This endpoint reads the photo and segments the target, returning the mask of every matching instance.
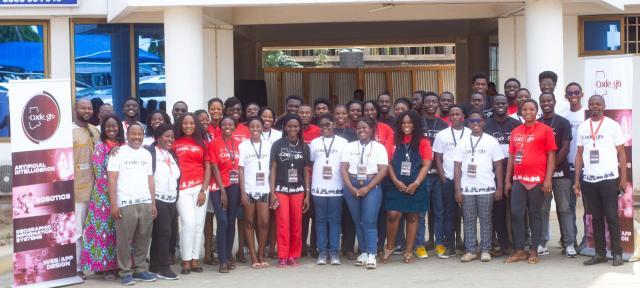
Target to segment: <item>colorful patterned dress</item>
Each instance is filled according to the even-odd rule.
[[[89,202],[87,217],[85,223],[82,246],[81,263],[82,270],[95,271],[107,271],[117,269],[115,224],[110,214],[111,205],[108,193],[108,180],[107,173],[108,153],[115,143],[111,143],[99,142],[96,146],[93,158],[93,163],[95,175],[95,180]]]

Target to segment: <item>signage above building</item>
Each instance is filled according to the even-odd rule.
[[[0,0],[0,8],[3,7],[71,7],[78,6],[80,0]]]

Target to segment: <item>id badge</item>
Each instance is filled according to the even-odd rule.
[[[331,179],[332,175],[332,167],[330,166],[323,166],[322,169],[322,175],[325,180]]]
[[[471,178],[475,178],[477,175],[477,164],[468,164],[467,169],[467,176]]]
[[[363,165],[358,165],[357,167],[357,171],[356,180],[361,181],[366,181],[367,179],[367,167]]]
[[[515,163],[517,164],[521,164],[523,159],[523,152],[521,149],[520,151],[516,151],[515,156]]]
[[[400,174],[402,176],[410,176],[411,168],[411,162],[407,161],[403,161],[402,163],[401,161],[401,165]]]
[[[288,168],[288,182],[293,183],[297,183],[298,181],[298,170],[294,168],[290,168],[289,170]]]
[[[238,184],[239,182],[239,175],[238,170],[231,170],[229,176],[230,174],[230,183],[233,184]]]
[[[265,172],[256,172],[256,186],[265,186]]]
[[[599,150],[597,149],[593,150],[590,150],[590,164],[599,164]]]

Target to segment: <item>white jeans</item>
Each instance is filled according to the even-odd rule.
[[[88,211],[88,202],[75,202],[75,222],[76,226],[75,231],[75,237],[77,269],[77,271],[81,271],[81,256],[83,244],[82,238],[84,229],[84,225]]]
[[[197,199],[200,192],[200,186],[195,187],[179,190],[179,197],[177,203],[177,208],[180,219],[181,228],[180,233],[180,248],[182,260],[185,261],[195,260],[199,259],[200,254],[200,250],[202,246],[202,241],[204,225],[207,208],[207,203],[208,193],[205,193],[205,201],[203,206],[197,206]]]

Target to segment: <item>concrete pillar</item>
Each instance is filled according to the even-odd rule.
[[[204,108],[203,103],[204,96],[203,89],[204,85],[203,68],[203,34],[202,7],[171,7],[164,10],[165,59],[166,88],[167,110],[170,110],[175,102],[181,100],[187,103],[190,111],[194,111],[198,109]]]
[[[71,78],[71,72],[69,63],[71,63],[70,58],[70,22],[68,17],[54,17],[50,19],[50,40],[51,44],[50,45],[51,73],[51,78]]]
[[[234,84],[235,77],[234,68],[234,51],[233,30],[233,26],[229,25],[220,25],[217,30],[216,37],[216,45],[217,51],[216,55],[217,77],[217,96],[224,99],[235,95]]]
[[[537,100],[540,93],[538,77],[539,73],[547,70],[554,71],[558,76],[558,80],[555,92],[557,99],[563,97],[564,79],[563,18],[563,12],[562,1],[558,0],[527,0],[525,6],[526,69],[527,87],[532,92],[532,98]],[[559,101],[559,105],[564,105],[565,103]],[[561,109],[565,107],[556,107]]]
[[[495,83],[499,93],[504,94],[504,81],[516,75],[516,33],[516,19],[513,17],[498,18],[498,41],[499,45],[498,62],[498,77],[501,83]]]

